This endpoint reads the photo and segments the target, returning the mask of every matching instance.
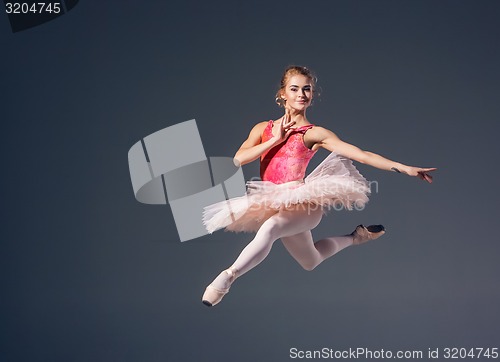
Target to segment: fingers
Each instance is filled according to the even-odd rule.
[[[433,177],[427,172],[431,172],[437,170],[437,168],[414,168],[414,172],[415,171],[418,173],[414,176],[418,176],[420,179],[429,183],[432,183],[433,181]]]
[[[296,122],[292,120],[290,120],[290,115],[285,115],[282,120],[281,125],[281,129],[286,130],[292,127]]]
[[[285,109],[285,113],[283,117],[283,122],[289,122],[290,118],[290,115],[288,109]]]
[[[280,129],[282,137],[283,138],[287,138],[292,131],[296,129],[297,128],[293,126],[297,123],[293,120],[291,120],[291,117],[289,109],[285,108],[285,113],[282,118],[280,124]]]
[[[437,170],[437,168],[422,168],[419,170],[419,174],[423,180],[429,182],[427,183],[432,183],[433,181],[433,177],[427,172],[431,172]]]
[[[433,177],[425,172],[419,172],[418,175],[419,178],[423,180],[429,182],[427,183],[432,183],[433,181]]]

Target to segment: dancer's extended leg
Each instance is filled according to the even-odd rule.
[[[264,222],[256,234],[254,239],[245,247],[231,267],[237,271],[237,276],[244,274],[264,260],[269,253],[273,244],[277,239],[297,234],[316,227],[320,221],[322,216],[322,210],[319,208],[311,208],[306,205],[297,205],[296,207],[282,210]],[[224,271],[210,284],[217,289],[227,289],[230,284],[230,276]]]

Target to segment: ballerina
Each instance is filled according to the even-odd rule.
[[[384,225],[357,226],[351,234],[343,236],[333,236],[314,242],[311,232],[319,223],[324,213],[332,207],[362,208],[367,201],[370,191],[368,181],[353,167],[352,160],[381,169],[418,177],[423,180],[432,183],[432,176],[428,173],[437,169],[410,166],[390,160],[375,153],[366,151],[343,141],[332,131],[310,123],[306,116],[306,110],[310,105],[316,90],[316,78],[308,68],[300,66],[290,66],[284,72],[276,98],[276,103],[285,109],[285,113],[280,119],[261,122],[254,126],[234,157],[234,162],[240,166],[260,158],[261,181],[248,181],[247,186],[247,195],[210,205],[204,210],[204,224],[210,233],[224,227],[230,231],[256,232],[254,239],[246,246],[231,266],[219,274],[206,289],[201,301],[208,306],[214,306],[220,302],[235,280],[256,266],[266,258],[276,240],[280,239],[288,252],[305,270],[312,270],[323,261],[349,246],[376,239],[385,233]],[[324,148],[332,153],[304,179],[307,164],[319,148]]]

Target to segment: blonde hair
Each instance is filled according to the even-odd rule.
[[[302,75],[308,78],[312,82],[312,87],[313,95],[317,96],[316,86],[317,78],[311,70],[303,66],[291,65],[286,68],[282,76],[279,89],[276,94],[275,99],[276,103],[281,107],[284,107],[285,101],[281,96],[282,92],[285,88],[289,78],[295,75]]]

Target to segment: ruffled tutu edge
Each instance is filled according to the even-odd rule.
[[[309,208],[322,208],[324,213],[332,208],[361,209],[367,203],[370,192],[369,183],[354,166],[350,160],[335,153],[331,153],[303,180],[293,181],[281,184],[275,184],[269,181],[248,181],[246,195],[222,201],[205,207],[203,214],[203,222],[208,232],[211,233],[224,227],[226,231],[241,232],[255,232],[271,216],[278,213],[280,209],[294,207],[298,205]]]

